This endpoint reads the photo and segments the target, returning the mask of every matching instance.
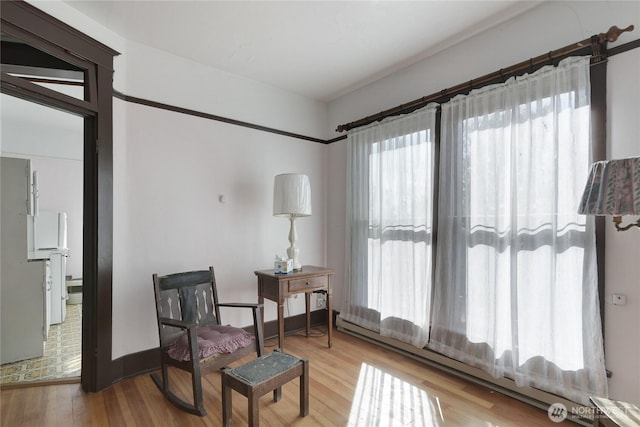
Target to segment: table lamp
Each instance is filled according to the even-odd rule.
[[[301,271],[301,264],[299,260],[299,250],[296,246],[297,235],[295,225],[296,218],[301,217],[310,216],[312,212],[310,182],[307,175],[294,173],[275,175],[274,184],[273,215],[277,217],[284,217],[289,218],[290,222],[289,240],[290,246],[287,250],[288,257],[293,260],[293,267],[294,271]]]
[[[613,221],[618,231],[625,231],[635,226],[640,228],[640,219],[636,222],[621,227],[621,215],[640,215],[640,157],[601,161],[593,163],[578,211],[579,214],[590,215],[613,215]]]

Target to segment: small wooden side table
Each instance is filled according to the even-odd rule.
[[[287,297],[294,294],[305,293],[306,323],[306,335],[309,336],[310,326],[310,295],[314,292],[326,292],[326,304],[328,329],[327,333],[328,339],[328,347],[332,347],[332,295],[331,280],[334,270],[328,268],[304,265],[301,271],[294,272],[287,274],[275,274],[275,270],[267,270],[255,271],[258,281],[258,302],[263,304],[265,298],[274,301],[278,304],[278,345],[281,350],[284,346],[284,303]],[[261,308],[263,327],[264,329],[264,308]]]
[[[248,398],[248,425],[252,427],[259,427],[259,398],[268,392],[273,391],[273,400],[278,402],[281,398],[281,386],[297,377],[300,377],[300,416],[305,417],[309,412],[309,397],[308,360],[299,358],[282,352],[277,349],[272,353],[257,358],[245,364],[232,369],[226,368],[221,371],[222,391],[223,426],[228,427],[232,426],[232,390],[235,390]]]

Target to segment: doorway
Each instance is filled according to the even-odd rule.
[[[18,40],[18,50],[9,55],[10,50],[3,45],[0,51],[2,58],[1,88],[2,93],[74,114],[83,119],[83,220],[82,355],[81,381],[84,391],[97,391],[108,387],[113,381],[111,353],[112,317],[112,171],[113,167],[112,144],[112,89],[113,58],[117,52],[23,1],[3,2],[0,18],[3,38]],[[5,64],[31,66],[48,69],[81,71],[83,78],[83,97],[79,99],[47,88],[34,78],[27,78],[10,74],[5,68]]]
[[[14,349],[0,367],[0,384],[4,387],[24,383],[39,382],[80,381],[81,364],[82,308],[81,293],[83,254],[83,119],[68,113],[4,94],[0,94],[1,141],[0,154],[3,158],[28,160],[29,169],[28,178],[37,177],[37,181],[32,180],[30,213],[26,217],[31,230],[23,230],[21,243],[31,247],[21,257],[31,264],[49,264],[49,269],[39,268],[46,273],[32,282],[10,263],[20,259],[20,254],[2,258],[2,270],[11,269],[16,270],[1,284],[3,309],[2,322],[27,324],[28,317],[33,317],[29,308],[37,308],[37,303],[14,311],[4,311],[4,305],[20,304],[14,286],[37,288],[48,282],[48,297],[42,299],[41,305],[47,304],[42,320],[43,333],[24,331],[10,342],[13,347],[25,346],[21,357],[19,349]],[[41,221],[60,212],[65,220],[62,240],[54,250],[35,250],[45,244],[33,234],[44,235],[48,230],[33,230],[33,223],[46,224]],[[45,341],[42,356],[34,357],[26,351],[27,333],[40,334]],[[66,82],[56,89],[57,83],[47,83],[50,88],[69,94],[83,94],[82,86]],[[6,245],[2,245],[10,251],[23,252],[24,246]],[[7,199],[3,190],[2,204],[13,202]],[[20,208],[27,214],[27,207],[20,203]],[[2,240],[9,238],[6,233],[2,233]]]

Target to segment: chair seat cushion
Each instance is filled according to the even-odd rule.
[[[242,329],[230,326],[216,325],[209,325],[205,326],[199,326],[196,330],[200,360],[210,356],[216,353],[231,353],[240,348],[244,348],[251,344],[255,337]],[[189,350],[188,339],[186,332],[169,345],[167,353],[173,359],[181,361],[188,361],[191,359]]]

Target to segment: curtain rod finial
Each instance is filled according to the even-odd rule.
[[[600,43],[607,41],[608,42],[615,42],[622,33],[626,32],[630,32],[634,30],[634,25],[629,25],[628,27],[621,29],[617,26],[613,26],[605,33],[599,33],[599,39]]]

